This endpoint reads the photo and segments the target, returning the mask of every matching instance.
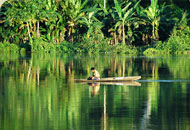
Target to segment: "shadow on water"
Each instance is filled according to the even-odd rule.
[[[11,129],[84,129],[168,129],[190,129],[190,107],[189,103],[190,99],[190,66],[190,57],[173,56],[161,57],[137,57],[121,55],[109,56],[110,55],[84,56],[79,55],[75,56],[48,54],[44,55],[38,54],[33,54],[29,56],[9,55],[0,56],[0,125],[0,129],[4,130]],[[142,86],[126,84],[79,84],[74,82],[74,79],[78,79],[87,78],[91,73],[90,69],[93,65],[103,77],[141,76],[143,78],[137,82]]]

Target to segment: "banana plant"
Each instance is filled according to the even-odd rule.
[[[102,23],[103,22],[101,22],[95,17],[96,13],[100,10],[96,7],[98,6],[96,4],[94,7],[86,9],[87,10],[83,10],[86,12],[86,16],[85,14],[79,21],[81,24],[86,25],[88,29],[87,33],[87,37],[89,37],[93,34],[97,34],[98,33],[102,35],[103,37],[103,34],[101,30],[103,26]]]
[[[52,19],[50,23],[49,21],[48,28],[49,28],[48,31],[48,35],[47,33],[48,39],[48,40],[53,41],[55,43],[59,43],[63,41],[64,41],[65,33],[66,29],[65,28],[65,23],[66,23],[63,18],[60,14],[57,14],[57,19]]]
[[[109,42],[111,44],[118,44],[118,38],[116,34],[117,29],[114,29],[116,28],[112,25],[115,25],[117,19],[117,15],[116,14],[113,10],[113,9],[108,6],[110,5],[106,6],[106,9],[102,4],[98,5],[100,6],[100,8],[98,12],[98,17],[102,23],[103,24],[103,28],[102,29],[104,34],[107,34],[112,37]]]
[[[117,21],[115,25],[115,28],[118,28],[119,32],[119,34],[122,34],[122,41],[125,46],[125,24],[128,24],[128,26],[130,22],[134,20],[134,19],[133,15],[134,17],[136,7],[139,5],[140,1],[138,1],[133,7],[131,2],[127,3],[125,7],[123,9],[122,6],[124,5],[120,5],[117,0],[114,0],[116,12],[118,16],[117,19]]]
[[[14,32],[17,33],[21,32],[27,28],[29,33],[28,32],[29,38],[31,38],[29,25],[28,23],[28,19],[30,15],[29,14],[30,11],[28,10],[27,5],[25,2],[15,1],[8,1],[8,3],[7,4],[11,7],[7,8],[7,9],[5,13],[4,14],[6,18],[5,23],[9,28],[13,28],[13,30],[17,30]]]
[[[163,11],[165,7],[165,5],[164,5],[160,8],[158,4],[158,0],[151,0],[151,4],[150,5],[145,11],[146,15],[148,19],[148,21],[152,26],[152,40],[158,40],[159,38],[159,33],[158,35],[160,21],[161,15],[161,14]]]
[[[39,38],[40,36],[40,23],[45,23],[49,22],[49,23],[56,20],[57,18],[57,13],[55,8],[55,4],[52,3],[51,5],[50,2],[49,4],[50,0],[46,1],[40,0],[33,0],[29,7],[32,13],[30,15],[31,22],[33,25],[31,30],[32,30],[33,37],[35,37]],[[48,1],[48,4],[47,3]]]
[[[66,17],[67,25],[68,34],[68,38],[73,42],[74,40],[74,36],[72,35],[74,35],[76,31],[75,28],[79,23],[79,21],[85,14],[83,10],[85,7],[88,1],[89,0],[86,0],[82,2],[82,0],[64,0],[66,1],[62,2],[61,6],[63,10],[62,11],[64,17]]]
[[[35,20],[34,15],[32,8],[31,8],[34,3],[31,1],[26,2],[24,1],[9,1],[9,3],[11,7],[9,8],[8,9],[5,14],[6,15],[6,19],[5,23],[9,24],[7,25],[13,28],[16,28],[16,32],[14,33],[24,32],[26,31],[22,31],[28,29],[28,35],[31,42],[32,40],[32,24]]]

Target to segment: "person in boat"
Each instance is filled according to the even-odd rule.
[[[91,76],[87,79],[90,80],[96,80],[100,79],[100,75],[98,71],[93,67],[92,66],[91,70],[93,74],[93,76]]]

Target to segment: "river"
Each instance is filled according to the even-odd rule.
[[[0,130],[60,130],[102,129],[107,130],[123,129],[144,130],[175,130],[173,129],[185,130],[190,129],[190,56],[138,56],[114,55],[79,55],[33,54],[21,56],[16,54],[14,55],[6,55],[0,54]],[[100,73],[102,77],[135,76],[142,76],[142,79],[135,83],[127,84],[82,84],[74,82],[74,79],[86,78],[91,75],[90,68],[95,67]]]

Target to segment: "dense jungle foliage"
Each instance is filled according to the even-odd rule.
[[[8,0],[0,7],[0,52],[24,52],[28,51],[35,52],[39,51],[42,52],[62,52],[66,53],[71,52],[79,53],[83,52],[94,53],[102,52],[111,53],[120,53],[137,54],[137,52],[144,52],[144,54],[161,53],[188,53],[190,49],[190,9],[189,11],[190,2],[186,0],[181,1],[177,0],[158,1],[158,0],[109,0]]]

